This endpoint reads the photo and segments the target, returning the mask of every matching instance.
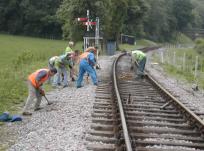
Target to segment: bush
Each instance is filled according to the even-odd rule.
[[[203,56],[204,56],[204,39],[198,39],[194,42],[196,42],[195,49],[198,53],[199,54]]]

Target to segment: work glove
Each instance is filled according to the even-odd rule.
[[[44,96],[45,96],[45,91],[43,89],[39,89],[41,95]]]
[[[72,69],[74,67],[71,65],[69,65],[69,68]]]
[[[96,67],[97,70],[101,69],[99,64],[97,64]]]

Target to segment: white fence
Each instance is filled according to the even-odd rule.
[[[188,51],[181,51],[183,52],[176,51],[170,47],[166,47],[168,48],[162,48],[158,50],[153,54],[157,56],[155,57],[158,58],[157,62],[159,62],[163,64],[168,64],[173,66],[178,70],[189,73],[194,75],[194,80],[197,81],[199,77],[200,78],[204,79],[204,57],[200,56],[194,56],[188,53]]]

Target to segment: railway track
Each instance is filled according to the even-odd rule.
[[[118,57],[114,63],[113,68],[113,78],[98,86],[96,93],[96,97],[93,109],[91,129],[87,138],[89,142],[87,146],[88,150],[100,151],[111,150],[122,150],[151,151],[204,151],[204,139],[203,137],[204,123],[200,118],[187,108],[178,100],[175,98],[154,81],[148,74],[144,79],[135,79],[134,72],[130,70],[130,56],[123,54]],[[118,77],[114,77],[115,74]]]

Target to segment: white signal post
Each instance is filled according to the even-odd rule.
[[[99,17],[96,17],[96,22],[95,35],[95,46],[97,46],[98,48],[99,42],[99,37],[100,39],[99,32]],[[99,50],[97,50],[97,52],[96,59],[98,65],[98,55],[99,51],[98,53]]]
[[[96,17],[96,21],[94,22],[93,23],[91,19],[90,21],[90,13],[88,9],[87,12],[87,17],[85,18],[77,18],[77,20],[82,22],[84,23],[82,24],[87,26],[87,32],[91,31],[90,30],[91,27],[92,29],[92,25],[93,25],[97,26],[95,28],[95,37],[84,37],[84,50],[86,50],[89,45],[89,41],[90,39],[94,39],[95,41],[95,46],[97,46],[98,48],[99,44],[99,40],[102,39],[99,34],[100,34],[99,25],[99,17]],[[98,57],[98,50],[97,52],[97,59]]]
[[[87,10],[87,20],[88,18],[87,22],[89,23],[89,10]],[[87,25],[87,31],[89,31],[89,25]]]
[[[96,22],[95,35],[95,44],[98,48],[99,40],[99,36],[100,38],[99,33],[99,17],[96,17]]]

